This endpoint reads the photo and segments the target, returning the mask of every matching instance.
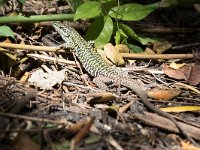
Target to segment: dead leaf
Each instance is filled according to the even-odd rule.
[[[88,117],[86,121],[85,119],[85,124],[79,131],[72,140],[74,140],[75,144],[79,143],[89,132],[90,127],[91,127],[94,122],[94,117]]]
[[[127,45],[121,44],[117,44],[116,46],[115,44],[115,49],[121,53],[129,53],[129,49]]]
[[[172,62],[169,67],[174,69],[178,69],[184,66],[185,65],[187,65],[185,63],[181,64],[178,64],[174,62]]]
[[[189,142],[187,141],[181,141],[182,150],[200,150],[200,148],[195,146]]]
[[[159,108],[162,110],[166,112],[180,112],[195,111],[199,111],[200,110],[200,106],[176,106],[178,107],[173,107]]]
[[[195,65],[195,66],[192,67],[191,71],[190,76],[187,81],[188,83],[195,86],[196,85],[200,83],[200,66]]]
[[[158,42],[154,42],[153,45],[153,52],[154,50],[157,54],[161,54],[172,47],[172,46],[168,41],[160,42],[156,41]]]
[[[109,112],[118,112],[119,110],[119,106],[117,105],[113,105],[107,108],[108,113]]]
[[[186,65],[182,67],[179,69],[174,69],[169,67],[168,65],[164,64],[163,70],[165,74],[172,78],[177,79],[183,79],[187,82],[192,85],[196,85],[199,84],[200,80],[200,66],[196,65],[194,66],[190,65]]]
[[[93,104],[102,103],[106,103],[112,100],[115,100],[116,98],[117,97],[113,94],[109,92],[103,92],[99,93],[89,93],[86,95],[87,101],[87,103]]]
[[[121,66],[125,64],[125,62],[122,56],[119,52],[120,51],[116,50],[114,46],[110,43],[109,43],[105,45],[104,48],[104,52],[107,58],[111,60],[116,66]]]
[[[129,59],[127,60],[129,65],[132,66],[133,66],[133,64],[137,61],[135,60]]]
[[[147,95],[152,98],[154,99],[161,100],[166,100],[164,101],[168,100],[171,100],[179,95],[181,91],[179,90],[181,89],[165,89],[153,88],[155,89],[147,90]]]
[[[63,69],[59,71],[52,71],[48,73],[49,72],[44,72],[43,69],[39,69],[37,70],[33,73],[32,74],[28,80],[28,82],[36,86],[36,87],[40,87],[42,89],[47,90],[51,90],[53,86],[58,85],[56,84],[60,85],[63,81],[64,80],[66,75],[65,74],[66,70],[64,69]]]
[[[20,133],[17,138],[14,145],[14,149],[17,150],[34,150],[32,149],[36,150],[39,150],[40,148],[41,147],[32,140],[34,139],[31,139],[29,135],[25,133]]]
[[[175,82],[175,87],[177,85],[182,88],[184,88],[188,90],[188,89],[199,94],[200,94],[200,91],[194,87],[190,85],[185,84],[183,83],[177,82],[176,84]]]
[[[122,113],[126,111],[134,102],[135,101],[130,101],[130,102],[123,106],[119,108],[119,112]]]
[[[169,66],[165,64],[164,65],[163,70],[165,74],[172,78],[179,79],[179,80],[182,79],[187,80],[187,78],[189,75],[188,68],[185,68],[185,67],[181,69],[175,69],[169,68]]]
[[[153,55],[156,54],[153,50],[147,47],[143,53],[141,54],[149,54]]]
[[[105,59],[105,62],[111,66],[114,64],[109,60],[108,59],[105,54],[103,50],[99,49],[97,49],[97,51],[101,56],[103,59],[104,61]]]
[[[5,43],[11,43],[10,39],[8,38],[7,37],[5,41],[2,42]]]

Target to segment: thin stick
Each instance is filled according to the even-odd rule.
[[[149,55],[145,54],[129,53],[121,53],[124,58],[131,59],[192,59],[194,58],[193,54],[157,54],[153,55],[147,54]],[[68,50],[64,50],[57,47],[52,47],[40,46],[26,45],[18,44],[4,43],[0,42],[0,47],[9,48],[21,49],[38,51],[55,52],[71,52]]]
[[[14,118],[28,120],[33,121],[46,123],[50,123],[60,125],[62,125],[69,126],[73,124],[69,122],[66,122],[68,123],[56,121],[43,118],[30,117],[30,116],[19,115],[8,113],[6,113],[0,112],[0,116],[2,116]]]

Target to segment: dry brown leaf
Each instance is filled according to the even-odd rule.
[[[200,106],[176,106],[178,107],[173,107],[159,108],[162,110],[168,112],[180,112],[195,111],[200,111]]]
[[[85,124],[79,131],[75,136],[73,139],[75,142],[75,144],[79,143],[89,132],[90,127],[91,127],[94,122],[94,117],[88,117],[86,121],[85,119]]]
[[[195,65],[195,66],[192,67],[191,71],[190,76],[187,81],[188,83],[195,86],[196,85],[200,83],[200,66]]]
[[[178,64],[174,62],[170,63],[169,67],[174,69],[178,69],[184,66],[185,65],[187,65],[185,63],[181,64]]]
[[[194,65],[196,66],[186,65],[184,66],[179,69],[173,69],[168,66],[169,65],[164,64],[163,70],[165,74],[172,78],[178,79],[180,79],[178,80],[183,79],[188,82],[188,83],[192,85],[196,85],[199,84],[200,80],[200,66]]]
[[[165,42],[154,42],[153,45],[153,52],[154,50],[157,54],[161,54],[172,47],[172,45],[167,41],[163,41]]]
[[[180,89],[165,89],[153,88],[155,89],[147,90],[147,95],[152,98],[154,99],[161,100],[170,100],[178,96],[180,93],[181,92]]]
[[[117,44],[116,46],[115,44],[115,49],[121,53],[129,53],[129,49],[127,45],[121,44]]]
[[[135,101],[131,101],[125,105],[124,106],[119,108],[119,112],[122,113],[126,111],[134,102]]]
[[[7,37],[5,41],[2,42],[5,43],[11,43],[10,39],[8,38]]]
[[[174,84],[176,85],[174,86],[179,86],[177,87],[183,88],[188,90],[188,89],[199,94],[200,94],[200,91],[193,86],[182,83],[178,82]]]
[[[106,103],[112,100],[115,100],[116,98],[117,97],[113,94],[109,92],[103,92],[99,93],[89,93],[86,95],[87,101],[87,103],[93,104],[102,103]]]
[[[103,59],[104,61],[105,59],[106,63],[112,66],[114,64],[109,60],[108,60],[104,52],[105,51],[100,50],[102,49],[97,49],[97,51],[101,56]]]
[[[143,53],[141,54],[149,54],[153,55],[156,54],[153,50],[147,47]]]
[[[200,150],[200,148],[193,145],[189,142],[187,141],[181,141],[182,150]]]
[[[129,65],[132,66],[133,66],[133,64],[137,61],[135,60],[129,59],[127,60]]]
[[[164,64],[163,70],[165,74],[172,78],[178,79],[182,79],[187,80],[187,76],[188,77],[190,73],[189,74],[188,68],[182,67],[182,69],[173,69],[168,66],[169,65]]]
[[[40,146],[39,145],[35,143],[33,139],[31,139],[29,135],[25,133],[20,133],[17,138],[14,145],[14,149],[17,150],[39,150],[40,148]]]
[[[122,56],[119,52],[120,51],[116,50],[114,46],[110,43],[109,43],[105,45],[104,48],[104,52],[107,58],[113,62],[116,66],[121,66],[125,64],[125,62]]]

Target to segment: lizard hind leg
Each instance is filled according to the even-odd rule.
[[[106,84],[108,84],[112,82],[112,80],[110,78],[106,77],[95,77],[93,80],[93,81],[100,89],[104,90],[108,90],[108,88]]]

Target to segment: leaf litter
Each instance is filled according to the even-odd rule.
[[[84,70],[76,65],[55,62],[61,58],[74,61],[73,55],[69,54],[56,54],[56,60],[55,55],[49,52],[34,52],[40,55],[45,55],[54,58],[55,61],[45,61],[43,59],[29,58],[27,61],[17,62],[26,66],[24,72],[28,73],[28,82],[22,84],[17,80],[4,75],[0,75],[0,119],[1,123],[0,128],[1,133],[0,138],[2,149],[13,148],[19,149],[23,147],[34,149],[38,149],[43,147],[51,149],[55,148],[60,149],[71,149],[75,146],[79,149],[106,149],[110,148],[115,149],[185,149],[190,148],[197,149],[197,147],[184,141],[181,136],[177,133],[178,131],[170,121],[146,110],[142,104],[138,100],[138,96],[132,92],[116,83],[106,83],[108,91],[103,91],[98,88]],[[132,77],[141,80],[150,87],[149,90],[154,94],[153,98],[148,98],[156,107],[169,108],[174,108],[167,111],[180,110],[175,114],[182,126],[188,131],[189,135],[199,143],[200,135],[199,98],[199,94],[194,93],[192,89],[179,88],[176,93],[176,82],[186,82],[199,88],[199,62],[198,54],[196,54],[195,65],[192,60],[188,61],[181,60],[185,65],[177,69],[174,69],[165,64],[163,70],[168,77],[162,74],[156,74],[153,76],[144,70],[152,69],[160,71],[162,66],[161,62],[154,61],[148,62],[148,68],[143,69],[134,72]],[[18,33],[17,41],[24,40],[26,44],[41,44],[48,40],[48,46],[57,45],[53,42],[49,44],[49,37],[60,42],[60,36],[51,33],[55,33],[50,24],[45,25],[39,24],[35,29],[26,29],[17,24],[21,28],[16,28],[15,32]],[[177,37],[174,41],[159,43],[153,48],[157,53],[168,52],[173,45],[169,44],[175,42],[180,42]],[[134,71],[135,65],[142,66],[147,62],[142,60],[137,60],[130,66]],[[38,14],[41,6],[36,5],[32,11]],[[10,67],[4,69],[4,74],[9,74]],[[159,94],[153,92],[155,86],[159,88]],[[23,51],[24,54],[34,54],[29,51]],[[18,79],[21,77],[19,72],[15,77]],[[151,23],[151,20],[145,19],[146,22]],[[50,3],[44,6],[52,7]],[[5,49],[9,52],[13,49]],[[155,83],[153,87],[149,86],[153,83]],[[29,11],[26,6],[25,11]],[[44,39],[39,39],[42,35]],[[29,64],[35,64],[30,67]],[[33,30],[38,31],[36,34]],[[158,36],[166,36],[162,34]],[[175,91],[175,95],[171,94]]]

